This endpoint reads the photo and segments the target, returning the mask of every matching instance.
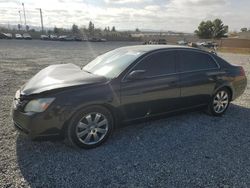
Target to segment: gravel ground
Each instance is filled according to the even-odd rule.
[[[102,146],[91,150],[73,149],[67,146],[61,141],[45,141],[33,142],[18,134],[13,128],[10,115],[10,109],[14,92],[28,79],[37,72],[50,64],[71,62],[79,65],[83,65],[98,54],[120,46],[134,44],[132,43],[93,43],[89,44],[83,43],[40,41],[10,41],[0,40],[0,153],[0,187],[182,187],[250,187],[250,88],[249,84],[244,94],[234,102],[223,117],[212,117],[200,112],[193,112],[147,122],[134,124],[116,130],[112,137]],[[230,62],[243,65],[250,79],[250,55],[219,54]]]

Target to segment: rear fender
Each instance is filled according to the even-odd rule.
[[[215,95],[215,93],[218,93],[216,92],[223,88],[227,88],[231,93],[231,99],[229,100],[233,100],[234,98],[234,94],[235,92],[231,83],[227,82],[225,83],[216,85],[216,86],[213,93],[211,97]]]

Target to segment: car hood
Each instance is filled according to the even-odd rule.
[[[58,65],[52,65],[47,67],[43,69],[30,79],[21,89],[21,94],[24,95],[36,94],[47,91],[55,89],[81,85],[85,85],[97,83],[101,83],[106,81],[108,80],[104,77],[92,74],[84,71],[79,67],[73,64],[62,64]]]

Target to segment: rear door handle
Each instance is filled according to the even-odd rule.
[[[208,80],[213,81],[215,81],[215,78],[213,77],[209,77]]]
[[[175,85],[179,82],[176,80],[172,80],[174,81],[170,81],[169,84],[171,85]]]

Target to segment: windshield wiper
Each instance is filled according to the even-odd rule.
[[[82,69],[84,71],[88,73],[93,74],[92,72]]]

